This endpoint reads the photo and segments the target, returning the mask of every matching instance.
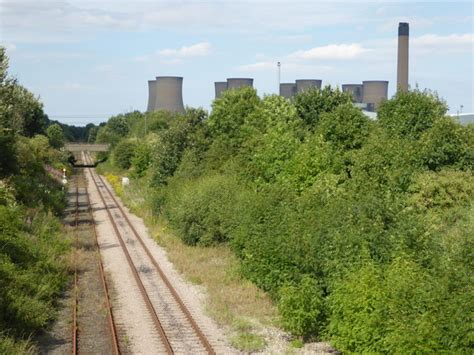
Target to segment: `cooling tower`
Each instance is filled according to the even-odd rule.
[[[182,87],[183,79],[182,77],[164,76],[156,77],[156,91],[154,111],[161,110],[183,113],[185,112],[182,95]]]
[[[387,100],[388,94],[388,81],[363,81],[363,102],[369,104],[373,104],[374,110],[376,111],[382,101]]]
[[[148,93],[149,91],[148,99],[147,112],[151,112],[154,110],[156,99],[156,81],[154,80],[149,80],[148,83]]]
[[[215,82],[215,97],[216,99],[221,97],[223,91],[227,90],[227,82]]]
[[[306,90],[310,88],[316,88],[320,89],[322,84],[322,80],[308,79],[299,79],[301,80],[296,80],[296,92],[299,93]]]
[[[352,96],[354,104],[355,103],[362,103],[363,95],[363,85],[361,84],[343,84],[342,87],[342,91],[350,93]]]
[[[409,60],[409,23],[399,23],[398,32],[398,50],[397,73],[397,90],[408,91],[408,82]]]
[[[249,87],[253,87],[253,79],[251,78],[228,78],[227,81],[227,89],[234,89],[247,86]]]
[[[293,97],[296,93],[296,84],[294,83],[281,83],[280,85],[279,92],[280,90],[279,94],[285,98],[289,99]]]

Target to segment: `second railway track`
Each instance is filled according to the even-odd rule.
[[[72,223],[74,230],[74,242],[75,246],[74,259],[74,277],[72,315],[72,354],[98,352],[104,353],[119,354],[120,350],[110,302],[110,298],[106,278],[98,245],[97,236],[85,177],[80,170],[76,169],[76,173],[73,180],[75,185],[70,194],[74,196],[74,219]]]
[[[150,331],[149,338],[153,338],[151,343],[155,345],[156,349],[148,349],[150,353],[182,353],[193,354],[200,353],[215,354],[214,348],[190,311],[162,269],[135,226],[114,196],[107,185],[95,171],[95,169],[87,168],[87,174],[98,194],[103,208],[106,212],[112,227],[113,231],[109,231],[109,245],[120,245],[122,256],[128,266],[128,273],[133,275],[134,287],[139,291],[133,291],[133,295],[139,295],[140,300],[135,299],[134,302],[140,302],[147,310],[148,316],[142,321],[154,326]],[[84,164],[91,164],[91,157],[83,153]],[[110,234],[114,234],[115,244]]]

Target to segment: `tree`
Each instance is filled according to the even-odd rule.
[[[456,122],[450,117],[443,117],[435,122],[432,127],[423,132],[420,138],[420,148],[419,152],[421,157],[422,163],[431,170],[438,170],[445,166],[456,166],[466,170],[474,168],[474,126],[466,127]]]
[[[386,101],[381,104],[378,113],[378,123],[392,134],[407,138],[418,139],[423,132],[433,126],[435,122],[443,118],[447,111],[447,104],[439,98],[437,94],[426,90],[422,91],[418,89],[408,92],[399,91],[391,100]]]
[[[316,89],[316,88],[305,91],[298,94],[294,97],[294,103],[296,107],[298,115],[307,125],[310,129],[314,129],[318,124],[320,120],[320,115],[325,112],[331,112],[338,106],[342,104],[348,104],[352,102],[352,98],[350,94],[340,91],[339,88],[334,89],[329,86],[327,86],[322,89]]]
[[[110,132],[119,136],[124,137],[129,133],[129,126],[126,119],[123,115],[117,115],[119,116],[114,116],[109,119],[107,123],[107,127]]]
[[[54,148],[61,148],[64,144],[64,138],[62,129],[60,125],[58,124],[54,124],[50,126],[49,126],[46,131],[49,141],[50,145]]]
[[[128,140],[121,140],[116,146],[113,152],[114,164],[121,169],[125,169],[126,170],[130,168],[132,163],[132,160],[135,154],[136,143]]]
[[[318,127],[317,132],[322,135],[325,141],[333,143],[337,147],[343,150],[355,149],[359,149],[367,139],[371,125],[369,119],[360,110],[349,103],[347,103],[337,107],[331,112],[323,113]]]
[[[240,143],[240,128],[244,123],[247,117],[255,111],[256,107],[260,104],[260,100],[256,93],[255,89],[247,87],[225,91],[222,97],[214,101],[212,105],[212,113],[206,123],[210,130],[213,136],[223,136],[232,140],[237,139],[236,143]]]

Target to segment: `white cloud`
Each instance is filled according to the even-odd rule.
[[[414,46],[423,47],[430,47],[438,49],[442,49],[437,46],[443,46],[443,49],[447,47],[451,47],[463,48],[468,50],[472,50],[472,46],[474,43],[474,32],[469,34],[464,34],[460,35],[458,34],[444,35],[428,34],[413,38],[411,41]]]
[[[192,57],[205,56],[209,55],[211,50],[211,46],[209,42],[202,42],[189,46],[183,46],[178,49],[165,49],[158,52],[159,55],[165,57],[170,57],[185,58]]]
[[[239,66],[235,69],[241,72],[247,72],[264,71],[273,69],[276,70],[277,68],[276,62],[265,61],[259,62]]]
[[[324,46],[319,47],[315,47],[308,50],[300,50],[290,54],[287,58],[294,60],[330,60],[335,59],[339,60],[348,59],[352,59],[356,58],[365,53],[370,51],[370,49],[365,48],[359,44],[355,43],[350,44],[332,44]]]

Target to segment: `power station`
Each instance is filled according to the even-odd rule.
[[[147,111],[151,112],[160,110],[164,110],[181,113],[185,112],[183,103],[182,90],[183,78],[174,76],[159,76],[154,80],[148,81],[148,100]],[[389,82],[384,80],[366,80],[361,83],[343,84],[342,91],[350,93],[352,97],[354,104],[368,111],[377,111],[381,103],[388,99],[388,86]],[[409,61],[409,24],[401,21],[398,28],[397,84],[397,91],[408,91]],[[322,80],[318,79],[299,79],[292,83],[279,83],[279,95],[287,99],[291,99],[295,95],[310,89],[321,89],[322,85]],[[219,81],[214,83],[215,91],[215,99],[220,98],[224,91],[246,87],[253,87],[253,78],[229,78],[225,81]],[[280,70],[280,61],[278,65]]]
[[[183,77],[169,76],[157,76],[155,81],[148,81],[149,87],[149,96],[147,110],[149,112],[163,110],[180,113],[185,113],[182,94],[182,89]]]

